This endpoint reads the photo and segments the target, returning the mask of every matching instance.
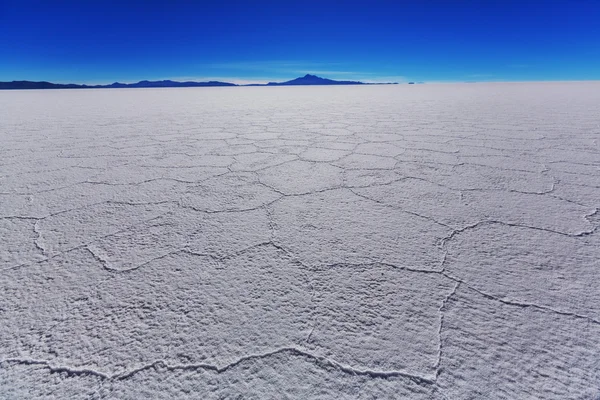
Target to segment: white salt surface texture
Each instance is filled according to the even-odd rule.
[[[599,399],[600,390],[600,83],[508,84],[245,88],[0,91],[0,399]]]

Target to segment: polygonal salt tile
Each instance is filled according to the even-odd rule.
[[[397,265],[428,270],[437,270],[444,252],[438,245],[443,237],[447,236],[451,230],[430,220],[403,212],[360,197],[347,190],[333,190],[326,192],[297,197],[285,198],[272,204],[275,240],[310,264],[354,263],[369,262],[385,262]]]
[[[269,204],[282,196],[277,192],[263,185],[259,182],[254,174],[239,172],[209,179],[188,189],[181,199],[181,204],[185,207],[191,207],[197,210],[210,212],[229,211],[241,211],[253,209]]]
[[[218,257],[229,256],[248,248],[270,241],[271,235],[270,222],[265,208],[241,212],[205,214],[193,232],[187,237],[186,248],[196,253],[209,254]]]
[[[342,186],[343,182],[343,169],[328,164],[303,161],[293,161],[282,165],[269,168],[262,170],[258,173],[260,181],[272,188],[287,195],[293,195],[313,192]]]
[[[312,272],[315,309],[314,327],[306,346],[319,354],[355,368],[379,371],[399,371],[428,379],[435,379],[435,367],[438,359],[440,311],[445,298],[453,291],[455,283],[441,275],[419,273],[376,264],[372,265],[339,265],[319,268]]]

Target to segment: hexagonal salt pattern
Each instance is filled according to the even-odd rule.
[[[600,102],[600,85],[593,83],[514,84],[110,90],[0,92],[0,398],[89,399],[480,399],[595,399],[600,397],[600,214],[600,131],[594,110]]]

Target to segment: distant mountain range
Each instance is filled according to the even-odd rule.
[[[42,81],[43,82],[22,81],[0,82],[0,89],[80,89],[103,88],[149,88],[172,87],[207,87],[230,86],[237,86],[236,84],[216,81],[202,82],[178,82],[169,80],[155,81],[148,81],[147,80],[129,84],[116,82],[108,85],[96,85],[74,84],[59,84]]]
[[[289,81],[281,82],[270,82],[266,84],[254,84],[240,85],[232,83],[215,81],[201,82],[185,81],[187,82],[179,82],[170,80],[150,81],[146,80],[129,84],[116,82],[108,85],[63,84],[58,84],[44,81],[40,82],[24,81],[0,82],[0,90],[5,89],[78,89],[123,88],[154,88],[177,87],[221,87],[244,86],[290,86],[313,85],[370,85],[370,83],[365,83],[358,81],[338,81],[319,77],[315,75],[307,74],[306,75]]]

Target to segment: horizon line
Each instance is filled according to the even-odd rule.
[[[130,85],[142,82],[162,82],[185,83],[223,83],[231,85],[230,87],[244,87],[256,85],[266,86],[270,83],[284,83],[298,78],[289,79],[284,81],[268,80],[253,81],[244,79],[220,80],[224,78],[201,78],[200,80],[190,79],[178,80],[178,78],[167,78],[163,79],[151,79],[115,81],[108,83],[76,83],[73,81],[63,81],[39,80],[22,79],[0,80],[0,83],[27,82],[36,83],[47,83],[61,85],[70,85],[89,86],[89,88],[97,88],[100,86],[109,86],[113,84],[121,84]],[[371,80],[345,79],[341,80],[313,75],[322,78],[340,82],[359,82],[367,86],[374,85],[430,84],[463,84],[498,83],[562,83],[589,82],[600,82],[600,79],[555,79],[505,80],[501,79],[491,80],[447,80],[415,81],[409,80],[393,82]]]
[[[188,76],[157,79],[145,79],[134,81],[127,80],[123,81],[117,80],[110,83],[74,83],[74,81],[61,81],[39,80],[22,80],[0,81],[0,84],[4,84],[3,90],[25,90],[74,89],[107,89],[158,88],[220,87],[269,86],[330,86],[355,84],[368,86],[373,85],[426,84],[465,84],[500,83],[541,83],[598,82],[598,79],[541,79],[519,80],[504,79],[479,80],[473,79],[451,80],[432,80],[428,81],[418,80],[407,80],[405,76],[383,76],[379,79],[368,78],[364,80],[349,77],[339,78],[327,78],[317,75],[318,72],[308,72],[298,77],[285,80],[274,80],[262,78],[254,79],[247,79],[232,77],[194,77]],[[19,83],[55,85],[64,87],[8,87],[12,84]],[[326,81],[330,83],[301,83],[289,84],[304,78],[315,78]],[[150,86],[134,86],[147,82]],[[119,87],[115,85],[124,85],[127,87]],[[166,82],[165,86],[159,85]]]
[[[6,83],[15,82],[33,82],[38,83],[45,82],[54,84],[69,85],[104,86],[115,84],[134,84],[142,82],[160,82],[169,81],[179,83],[199,83],[216,82],[234,84],[239,86],[254,85],[254,84],[265,85],[271,83],[281,83],[309,76],[336,81],[349,81],[367,83],[384,83],[401,82],[397,79],[385,79],[386,77],[379,79],[368,78],[364,79],[358,78],[350,78],[346,77],[342,78],[337,77],[333,78],[323,76],[316,73],[307,73],[302,75],[289,78],[268,78],[258,78],[258,79],[234,77],[180,77],[158,78],[149,78],[133,80],[125,79],[126,80],[99,81],[89,81],[77,82],[74,80],[66,80],[28,79],[20,79],[0,80],[0,82]],[[409,82],[403,77],[398,76],[392,78],[402,78],[402,82]]]

